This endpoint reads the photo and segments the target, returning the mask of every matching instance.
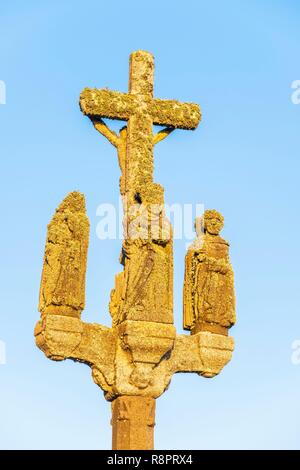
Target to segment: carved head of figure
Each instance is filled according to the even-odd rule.
[[[204,231],[205,233],[209,233],[211,235],[218,235],[222,229],[224,225],[224,217],[220,213],[215,210],[206,210],[204,214]]]

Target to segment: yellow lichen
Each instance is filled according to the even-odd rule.
[[[113,446],[117,449],[152,449],[155,401],[167,388],[173,375],[179,372],[194,372],[207,377],[212,377],[220,372],[230,359],[234,346],[232,338],[201,328],[192,335],[177,335],[173,322],[173,252],[172,229],[165,215],[163,187],[153,181],[153,146],[177,128],[195,129],[200,121],[200,108],[195,104],[153,98],[154,62],[152,54],[138,50],[130,56],[129,93],[121,93],[108,90],[86,89],[81,93],[80,102],[81,109],[92,121],[96,129],[116,147],[121,172],[120,189],[124,204],[124,238],[120,259],[123,269],[116,277],[109,305],[113,328],[81,322],[80,315],[84,307],[85,276],[88,244],[89,224],[85,211],[84,198],[79,192],[70,193],[60,205],[48,227],[48,231],[40,293],[40,306],[41,318],[35,328],[36,345],[52,360],[70,359],[88,364],[91,368],[94,381],[104,391],[106,399],[113,402]],[[211,272],[228,270],[228,261],[218,260],[208,250],[206,254]],[[102,118],[125,120],[128,124],[117,133],[109,128]],[[219,309],[213,320],[219,325],[227,327],[234,320]],[[153,134],[153,123],[166,126],[161,132]],[[219,294],[215,296],[217,310],[222,304]],[[228,285],[221,293],[229,296]],[[189,286],[193,285],[193,277],[188,277]],[[188,296],[189,307],[194,297]],[[194,324],[199,324],[196,316]]]

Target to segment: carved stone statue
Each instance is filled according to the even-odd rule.
[[[81,311],[84,309],[85,299],[85,281],[88,245],[89,239],[89,222],[86,213],[84,196],[78,192],[72,192],[65,198],[57,209],[55,214],[48,226],[48,232],[46,244],[43,270],[40,290],[39,309],[42,315],[51,314],[62,314],[80,318]]]
[[[235,312],[234,276],[229,257],[229,243],[219,235],[224,223],[223,215],[214,210],[207,210],[202,217],[196,219],[195,226],[197,237],[188,250],[185,260],[184,303],[184,329],[189,330],[193,333],[205,331],[224,335],[228,335],[228,330],[236,321]]]
[[[125,269],[115,277],[115,286],[111,293],[110,310],[114,326],[125,320],[147,319],[147,321],[162,321],[166,323],[172,323],[173,290],[173,282],[172,229],[163,209],[158,205],[151,209],[145,206],[142,210],[144,215],[131,218],[131,227],[129,231],[130,236],[123,241],[120,262]],[[157,285],[161,287],[157,293]]]

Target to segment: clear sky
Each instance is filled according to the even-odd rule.
[[[34,344],[33,329],[39,315],[37,309],[39,286],[47,224],[58,204],[69,191],[77,189],[85,193],[91,226],[87,281],[87,304],[82,319],[110,325],[108,309],[109,294],[119,267],[120,240],[99,240],[96,234],[98,206],[103,203],[117,204],[119,171],[115,151],[80,112],[78,102],[80,91],[87,86],[107,87],[127,91],[129,53],[138,49],[150,50],[156,58],[155,96],[200,103],[204,120],[195,132],[177,131],[155,148],[155,179],[165,187],[166,202],[200,204],[220,210],[226,219],[223,236],[231,242],[231,257],[235,272],[238,322],[231,332],[237,342],[233,359],[218,377],[208,380],[192,374],[176,375],[169,389],[157,402],[156,449],[299,448],[300,390],[300,366],[292,363],[292,342],[300,338],[299,238],[299,140],[300,106],[291,103],[292,81],[299,79],[300,5],[297,0],[157,1],[74,1],[2,0],[1,5],[0,78],[6,85],[6,105],[0,105],[1,205],[0,338],[6,345],[6,364],[0,365],[0,447],[8,449],[111,448],[110,407],[93,381],[88,367],[68,361],[57,363],[47,360]],[[178,332],[182,333],[182,292],[185,240],[175,240],[175,322]]]

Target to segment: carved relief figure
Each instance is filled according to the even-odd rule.
[[[191,330],[193,334],[203,330],[219,334],[227,335],[230,328],[236,321],[235,310],[234,276],[229,257],[229,243],[219,235],[224,223],[223,215],[214,210],[207,210],[201,218],[196,219],[195,225],[197,237],[187,252],[185,260],[184,303],[184,329]]]
[[[72,192],[65,198],[57,209],[48,227],[43,270],[40,290],[39,309],[42,315],[59,313],[80,318],[80,314],[84,307],[85,297],[85,280],[89,232],[89,222],[86,213],[84,196],[77,192]]]
[[[110,311],[115,325],[125,320],[133,320],[146,319],[150,321],[161,321],[165,323],[172,323],[173,291],[173,268],[172,245],[172,233],[170,223],[166,218],[163,209],[158,206],[151,209],[144,207],[142,215],[138,215],[134,224],[132,220],[128,238],[123,241],[120,263],[124,266],[124,271],[118,274],[115,279],[115,288],[111,291]],[[160,288],[158,292],[157,288],[158,284]]]

